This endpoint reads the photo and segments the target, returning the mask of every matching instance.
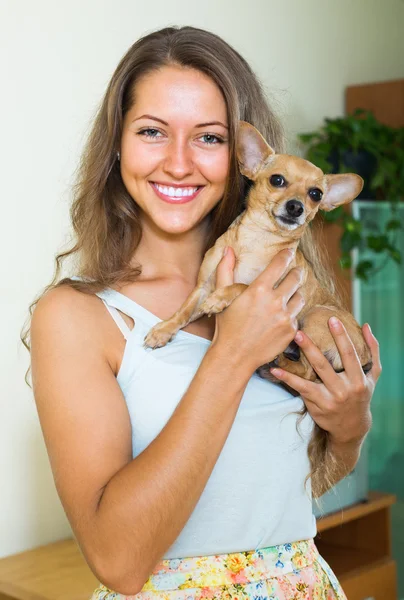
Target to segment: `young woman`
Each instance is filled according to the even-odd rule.
[[[314,420],[330,434],[320,465],[325,481],[337,481],[353,468],[371,422],[369,403],[380,368],[377,342],[366,325],[362,330],[373,354],[373,370],[365,377],[345,329],[339,324],[332,328],[346,371],[337,375],[306,336],[297,334],[296,316],[303,306],[299,269],[293,269],[278,288],[273,289],[291,260],[288,252],[279,253],[269,266],[229,308],[215,318],[204,317],[183,329],[168,346],[153,351],[143,347],[144,337],[154,324],[173,315],[193,288],[204,253],[242,210],[249,183],[238,172],[233,145],[239,119],[251,122],[278,151],[283,147],[280,127],[267,104],[257,78],[240,55],[215,34],[190,27],[164,29],[140,39],[128,50],[112,77],[84,152],[71,214],[77,244],[58,258],[77,257],[74,278],[58,281],[58,275],[36,304],[31,325],[32,374],[35,397],[57,489],[75,536],[88,563],[102,585],[94,592],[93,600],[133,597],[178,599],[183,598],[345,598],[340,585],[312,542],[317,529],[312,510],[307,447]],[[284,350],[294,336],[324,383],[314,384],[278,371],[277,376],[301,394],[299,398],[260,378],[254,371]],[[220,263],[217,278],[220,286],[232,284],[235,259],[230,247]],[[320,277],[325,277],[308,236],[302,245]],[[304,401],[310,413],[296,426]]]

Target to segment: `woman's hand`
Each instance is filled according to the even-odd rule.
[[[258,367],[271,361],[285,349],[293,339],[297,330],[297,316],[304,306],[304,299],[299,290],[302,284],[302,272],[300,268],[293,268],[287,273],[293,254],[288,250],[283,250],[274,256],[271,262],[257,278],[222,312],[216,315],[216,327],[212,345],[222,355],[225,361],[231,360],[236,368],[244,371],[249,378]],[[216,287],[223,287],[232,285],[234,281],[235,254],[230,247],[218,266],[216,276]],[[284,278],[276,289],[273,288],[283,276]]]
[[[304,353],[323,383],[316,383],[308,381],[280,369],[271,369],[272,374],[298,392],[301,396],[313,420],[323,429],[329,432],[331,444],[339,445],[360,443],[370,429],[372,420],[370,410],[370,403],[376,383],[382,370],[380,360],[378,340],[374,337],[368,324],[362,327],[364,337],[371,351],[373,366],[366,376],[363,371],[353,344],[342,323],[334,317],[329,320],[329,327],[336,344],[343,363],[344,371],[340,373],[336,373],[316,345],[301,330],[296,333],[295,340]]]

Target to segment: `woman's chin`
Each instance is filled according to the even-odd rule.
[[[202,224],[200,220],[190,221],[188,218],[187,220],[181,219],[173,219],[169,220],[161,220],[155,221],[155,226],[161,231],[169,235],[182,235],[187,233],[191,231],[195,232],[195,230],[200,228]]]

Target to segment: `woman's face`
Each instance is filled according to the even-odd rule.
[[[134,104],[125,116],[121,144],[121,175],[126,188],[141,209],[143,224],[155,230],[169,234],[181,234],[196,228],[206,217],[223,196],[229,168],[228,126],[226,105],[220,90],[210,78],[198,71],[190,68],[168,66],[144,76],[136,85]]]

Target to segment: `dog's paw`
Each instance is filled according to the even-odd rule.
[[[144,339],[143,346],[153,348],[153,349],[162,347],[166,345],[174,337],[175,333],[172,329],[167,327],[166,323],[157,323],[149,332]]]
[[[227,300],[219,297],[213,292],[202,304],[200,307],[201,311],[209,316],[213,314],[217,314],[223,311],[229,304]]]

